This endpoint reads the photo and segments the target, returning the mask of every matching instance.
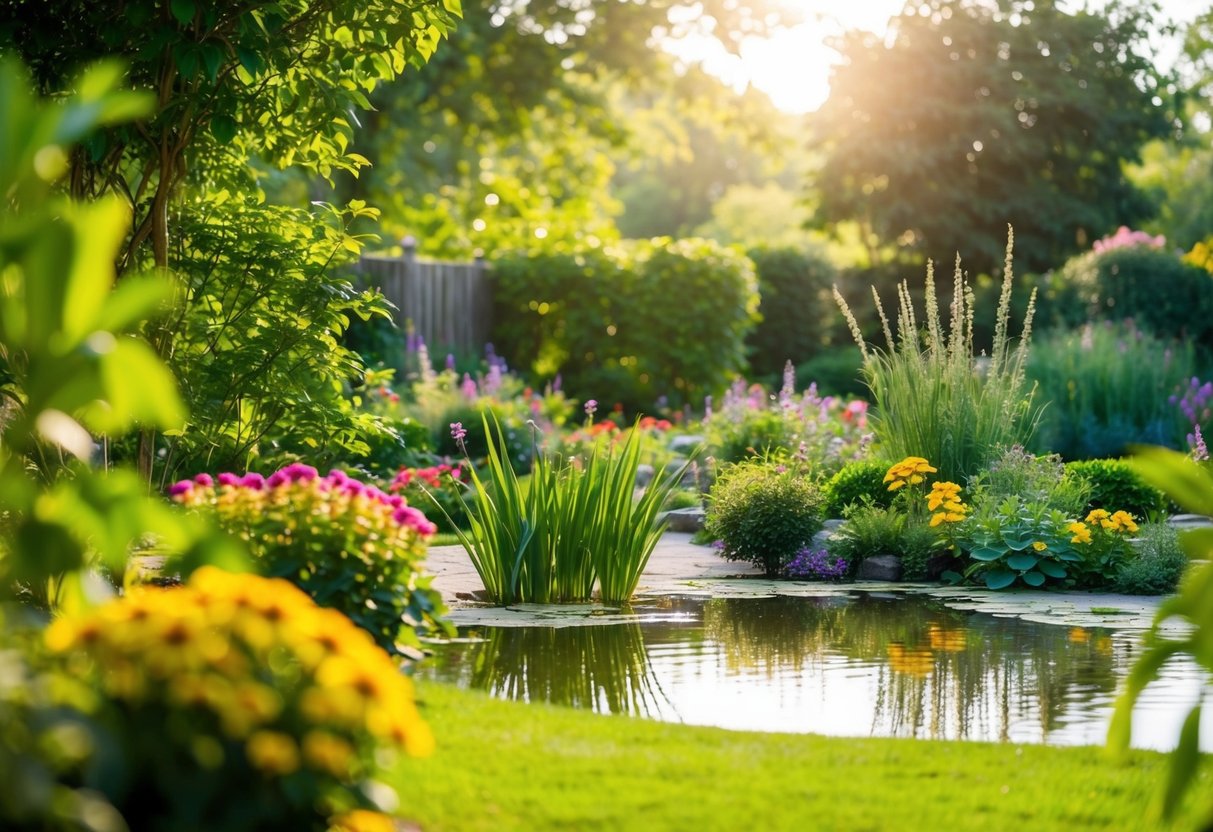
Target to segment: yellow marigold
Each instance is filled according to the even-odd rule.
[[[1139,529],[1131,514],[1122,510],[1116,512],[1111,515],[1110,520],[1114,525],[1116,531],[1125,531],[1131,533],[1136,533]]]
[[[1080,544],[1088,544],[1092,542],[1091,533],[1088,527],[1082,522],[1075,522],[1069,524],[1067,530],[1074,534],[1070,542]]]
[[[1110,516],[1109,512],[1103,509],[1095,509],[1090,512],[1085,519],[1085,523],[1100,523],[1101,521],[1108,520]]]
[[[1046,543],[1042,541],[1036,541],[1032,543],[1032,547],[1035,551],[1040,552],[1046,550],[1048,547]]]
[[[277,776],[289,774],[299,769],[299,752],[295,741],[285,733],[270,731],[258,731],[251,735],[246,743],[245,750],[249,760],[254,766],[265,774]]]
[[[355,753],[353,747],[343,739],[331,733],[323,731],[311,731],[306,734],[303,741],[303,757],[311,767],[328,772],[339,778],[343,778],[349,775],[352,761]]]

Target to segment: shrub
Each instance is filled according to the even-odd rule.
[[[845,523],[831,536],[829,543],[830,552],[846,560],[852,567],[852,573],[865,558],[881,555],[894,555],[902,559],[903,577],[907,580],[922,580],[928,578],[928,560],[942,548],[943,540],[938,532],[920,517],[911,516],[897,509],[877,505],[864,501],[847,510]]]
[[[467,517],[463,497],[467,487],[464,463],[458,462],[453,465],[443,462],[423,467],[400,468],[388,488],[389,492],[401,495],[408,505],[437,507],[437,511],[431,514],[439,531],[447,532],[466,527]]]
[[[1030,587],[1040,587],[1051,581],[1057,583],[1072,582],[1084,557],[1075,549],[1077,535],[1071,528],[1071,519],[1064,513],[1040,502],[1033,502],[1011,495],[998,502],[992,500],[974,501],[972,516],[952,528],[951,533],[959,550],[970,559],[963,575],[967,578],[979,577],[989,589],[1004,589],[1020,582]]]
[[[1094,320],[1133,318],[1136,324],[1160,337],[1178,337],[1205,344],[1213,343],[1213,275],[1199,267],[1185,262],[1172,251],[1148,246],[1136,245],[1083,254],[1072,259],[1049,277],[1046,308],[1054,320],[1073,327]]]
[[[723,543],[722,554],[726,559],[747,561],[763,569],[768,576],[779,576],[799,550],[808,545],[822,526],[822,496],[820,490],[800,469],[772,460],[755,460],[735,464],[724,469],[710,491],[705,526],[707,533]]]
[[[742,255],[708,240],[657,240],[607,249],[588,249],[573,253],[531,253],[500,258],[495,265],[496,343],[530,373],[535,384],[545,383],[560,374],[570,396],[622,404],[629,409],[648,409],[664,394],[675,408],[721,390],[745,365],[745,338],[756,319],[758,296],[753,264]]]
[[[870,436],[866,432],[866,402],[855,401],[845,404],[836,398],[819,396],[812,386],[800,394],[796,394],[794,374],[789,363],[785,370],[783,386],[777,394],[769,394],[760,384],[747,385],[743,379],[736,379],[726,394],[719,408],[708,407],[703,426],[711,456],[720,464],[736,463],[749,458],[783,454],[811,467],[815,475],[830,475],[849,461],[863,457]]]
[[[1015,348],[1008,330],[1013,279],[1009,236],[1002,288],[996,315],[994,341],[989,357],[979,359],[973,345],[972,322],[974,315],[973,295],[957,261],[949,330],[943,328],[935,291],[933,269],[928,265],[925,298],[925,330],[920,332],[907,283],[899,287],[898,335],[896,339],[876,296],[888,349],[869,350],[854,316],[841,294],[835,294],[863,356],[865,379],[872,393],[874,431],[884,454],[895,457],[919,454],[932,460],[946,479],[960,482],[984,468],[998,449],[1029,442],[1041,414],[1023,380],[1035,299],[1029,301],[1021,338]]]
[[[1018,445],[1004,451],[990,463],[989,467],[971,479],[969,485],[975,500],[997,503],[1009,497],[1016,497],[1060,511],[1069,516],[1075,516],[1085,511],[1090,497],[1090,488],[1087,480],[1069,470],[1057,455],[1035,456]]]
[[[1029,379],[1037,384],[1037,396],[1046,405],[1034,444],[1037,449],[1057,452],[1067,459],[1086,459],[1119,454],[1135,442],[1179,447],[1187,432],[1176,406],[1178,398],[1172,394],[1193,377],[1195,360],[1190,343],[1165,341],[1135,327],[1132,322],[1085,324],[1080,331],[1053,333],[1035,343],[1027,370]]]
[[[849,507],[861,504],[868,504],[887,509],[892,503],[896,493],[888,491],[884,478],[889,467],[888,463],[870,460],[861,460],[846,464],[824,486],[825,500],[824,511],[827,517],[841,517]]]
[[[751,371],[760,376],[779,374],[787,360],[799,365],[820,351],[822,345],[820,327],[815,323],[829,318],[833,313],[829,287],[838,280],[838,271],[822,251],[784,247],[780,248],[754,248],[747,252],[755,267],[761,300],[759,310],[762,319],[750,334],[747,343],[750,355],[749,364]]]
[[[295,463],[266,478],[252,472],[241,477],[226,472],[214,478],[206,474],[174,484],[170,492],[174,501],[213,517],[222,529],[244,540],[263,574],[289,579],[322,606],[336,608],[372,635],[378,644],[390,653],[418,646],[417,634],[450,629],[439,617],[446,610],[439,595],[418,571],[427,540],[437,529],[418,509],[408,505],[402,497],[389,495],[336,471],[322,478],[314,468]]]
[[[862,359],[851,346],[845,347],[832,347],[819,353],[796,367],[796,378],[799,386],[806,387],[814,382],[822,394],[838,396],[862,396],[867,394],[867,388],[863,380],[862,369]]]
[[[1085,479],[1091,486],[1087,509],[1124,510],[1140,518],[1148,518],[1165,510],[1167,505],[1164,495],[1144,480],[1129,461],[1117,459],[1098,459],[1066,463],[1066,469],[1069,474]]]
[[[1164,522],[1144,524],[1135,543],[1136,553],[1125,560],[1121,566],[1113,587],[1116,592],[1137,595],[1157,595],[1173,593],[1177,588],[1181,578],[1190,561],[1180,546],[1178,530]]]
[[[412,684],[369,636],[336,611],[321,609],[287,581],[231,574],[208,567],[198,571],[184,588],[140,590],[88,613],[60,617],[46,632],[44,641],[72,682],[55,688],[56,704],[85,712],[105,743],[83,772],[87,786],[110,801],[131,829],[324,830],[351,812],[365,821],[376,807],[368,796],[386,787],[372,784],[393,753],[426,754],[433,741],[414,704]],[[383,826],[390,820],[374,811]]]

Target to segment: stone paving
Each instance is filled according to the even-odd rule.
[[[465,551],[459,546],[433,547],[428,554],[427,567],[435,576],[434,585],[452,608],[451,618],[457,625],[512,626],[538,625],[555,626],[599,625],[657,618],[665,614],[657,599],[672,595],[710,597],[837,596],[856,591],[925,594],[953,608],[1053,624],[1137,630],[1148,628],[1160,602],[1159,598],[1086,592],[1036,591],[989,591],[976,588],[918,584],[865,582],[846,584],[828,584],[768,579],[748,564],[725,561],[710,548],[690,543],[691,534],[669,532],[660,540],[640,581],[634,603],[628,608],[613,608],[598,604],[492,606],[477,600],[483,587]]]

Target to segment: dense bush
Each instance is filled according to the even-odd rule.
[[[788,360],[800,365],[823,348],[822,337],[824,333],[818,322],[829,319],[835,313],[829,289],[838,279],[837,269],[821,251],[792,248],[755,248],[746,252],[755,265],[761,302],[759,308],[762,319],[746,340],[750,352],[749,365],[752,373],[759,376],[777,375]]]
[[[1066,463],[1067,473],[1084,478],[1090,485],[1090,493],[1087,507],[1091,509],[1124,510],[1140,518],[1146,518],[1166,509],[1166,502],[1162,492],[1148,484],[1139,476],[1129,461],[1116,459],[1098,459]]]
[[[806,387],[810,384],[816,384],[822,395],[849,396],[865,396],[868,391],[863,379],[862,368],[862,358],[851,345],[840,347],[831,347],[818,353],[812,358],[796,366],[796,377],[798,386]]]
[[[1037,384],[1037,398],[1046,405],[1033,446],[1039,450],[1059,453],[1067,459],[1084,459],[1121,454],[1129,444],[1144,443],[1180,447],[1191,426],[1185,424],[1180,411],[1171,400],[1176,390],[1190,381],[1196,368],[1191,343],[1163,340],[1137,328],[1132,322],[1117,324],[1105,322],[1085,325],[1079,331],[1055,332],[1035,342],[1027,369],[1029,380]]]
[[[826,516],[833,518],[842,517],[847,508],[862,503],[888,509],[896,494],[888,489],[884,478],[889,467],[888,463],[870,460],[862,460],[849,463],[839,470],[824,486],[825,500],[824,509]]]
[[[434,743],[414,704],[412,684],[369,636],[336,611],[322,609],[286,581],[226,573],[209,567],[197,572],[185,588],[142,590],[90,612],[60,617],[45,633],[45,643],[66,678],[48,691],[52,703],[79,713],[74,748],[89,748],[90,761],[80,774],[94,801],[91,816],[111,821],[89,829],[313,830],[317,832],[375,816],[380,828],[391,828],[390,819],[377,813],[371,796],[388,788],[375,782],[395,753],[426,754]],[[100,812],[113,806],[126,825]],[[80,735],[95,725],[92,737]]]
[[[1125,560],[1120,569],[1113,588],[1116,592],[1138,595],[1153,595],[1168,594],[1175,591],[1190,560],[1180,546],[1179,533],[1174,527],[1165,523],[1148,523],[1141,527],[1134,547],[1136,553]]]
[[[244,541],[264,574],[289,579],[322,605],[342,611],[373,636],[378,645],[391,652],[418,645],[417,632],[445,631],[449,627],[439,619],[445,609],[439,595],[418,572],[427,539],[436,529],[420,510],[408,505],[401,496],[391,496],[336,471],[322,478],[315,469],[295,463],[270,476],[222,474],[215,479],[206,474],[174,484],[170,492],[174,501],[213,517],[220,527]]]
[[[881,555],[896,555],[902,560],[903,579],[914,581],[928,578],[928,560],[940,550],[943,542],[939,534],[920,517],[912,516],[896,509],[864,502],[848,509],[844,524],[830,537],[829,552],[845,559],[851,566],[851,575],[865,558]]]
[[[970,480],[969,488],[976,502],[997,503],[1008,498],[1017,498],[1074,516],[1085,512],[1090,498],[1090,487],[1087,480],[1068,469],[1057,455],[1036,456],[1020,446],[1014,446],[1003,451],[990,463],[989,467]]]
[[[1213,276],[1208,271],[1185,262],[1170,250],[1135,244],[1081,255],[1072,259],[1049,277],[1045,308],[1050,319],[1072,327],[1093,320],[1133,318],[1137,324],[1161,337],[1179,337],[1205,344],[1213,343]]]
[[[809,544],[822,525],[822,495],[818,487],[800,469],[772,460],[752,460],[724,468],[710,491],[705,527],[708,534],[721,542],[723,555],[726,559],[747,561],[763,569],[768,576],[779,576],[797,552]]]
[[[758,297],[753,265],[745,256],[706,240],[658,240],[623,247],[588,249],[575,253],[533,253],[501,257],[495,265],[495,343],[541,385],[561,375],[569,395],[608,404],[621,403],[628,409],[650,409],[661,395],[675,408],[721,390],[745,365],[745,338],[755,321]]]

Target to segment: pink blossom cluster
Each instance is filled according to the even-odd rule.
[[[406,489],[414,483],[419,483],[433,489],[441,488],[443,484],[443,477],[448,474],[456,480],[461,480],[463,475],[462,462],[454,465],[443,463],[437,465],[421,468],[401,468],[389,486],[389,491],[398,492]]]
[[[1120,226],[1116,232],[1095,242],[1093,246],[1094,252],[1099,253],[1105,252],[1120,248],[1139,246],[1146,246],[1156,248],[1162,248],[1167,243],[1163,235],[1153,236],[1144,231],[1132,230],[1125,226]]]
[[[293,463],[267,477],[251,472],[241,475],[224,472],[215,477],[205,473],[175,483],[169,490],[170,499],[185,506],[210,506],[223,514],[232,509],[243,512],[291,507],[319,516],[347,519],[361,517],[371,529],[385,532],[410,530],[423,537],[435,534],[436,526],[418,509],[411,506],[400,495],[389,495],[373,485],[365,484],[336,469],[322,478],[316,468],[300,463]]]

